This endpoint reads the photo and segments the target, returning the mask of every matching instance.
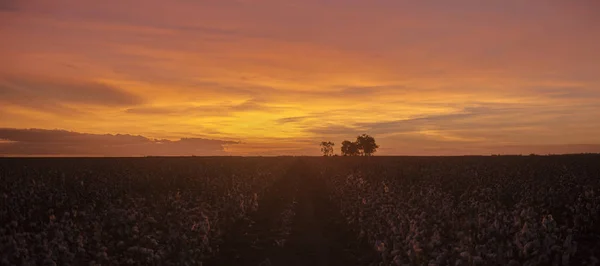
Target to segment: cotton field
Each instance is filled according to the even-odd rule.
[[[349,164],[341,164],[322,173],[333,189],[332,200],[336,201],[347,222],[358,232],[357,239],[365,239],[380,255],[376,263],[380,265],[595,265],[599,262],[600,250],[600,193],[598,189],[600,160],[599,156],[507,157],[490,157],[436,158],[404,160],[390,158],[357,163],[361,166],[344,170]]]
[[[0,159],[0,265],[423,265],[597,265],[600,261],[600,156],[590,155],[565,156],[422,157],[369,157],[179,158]]]
[[[204,260],[217,254],[224,230],[256,209],[262,193],[285,168],[285,159],[277,162],[233,159],[195,160],[188,158],[164,159],[120,159],[34,159],[21,161],[16,159],[3,160],[0,164],[0,265],[199,265]]]

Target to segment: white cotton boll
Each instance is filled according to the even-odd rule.
[[[413,249],[415,253],[416,254],[418,255],[422,253],[423,251],[423,249],[418,245],[420,244],[415,244],[414,246],[413,244]]]
[[[558,245],[554,245],[551,247],[551,251],[558,252],[562,250],[562,248]]]
[[[523,235],[527,235],[529,232],[529,224],[526,222],[525,222],[522,228],[521,233]]]
[[[527,215],[526,211],[524,208],[520,213],[519,215],[521,218],[525,218]]]
[[[531,241],[526,244],[525,245],[523,248],[524,254],[529,255],[533,253],[535,249],[539,246],[537,240],[535,241]]]
[[[276,241],[275,239],[276,245],[276,246],[281,247],[283,247],[285,245],[285,241],[287,240],[284,239],[277,239]]]
[[[460,253],[460,256],[463,258],[468,258],[470,257],[470,253],[468,251],[464,251]]]
[[[572,244],[570,251],[571,253],[569,254],[574,255],[575,255],[575,254],[577,251],[577,242],[575,241],[573,241]]]
[[[361,229],[361,230],[358,237],[359,239],[365,237],[366,234],[365,231]]]
[[[384,252],[386,248],[385,245],[385,243],[383,241],[377,240],[375,244],[375,249],[379,252]]]
[[[563,248],[568,249],[570,249],[572,244],[572,239],[573,237],[570,233],[566,238],[563,244]]]
[[[554,220],[552,215],[547,215],[545,218],[544,216],[543,225],[547,230],[551,231],[556,228],[556,221]]]
[[[562,258],[562,265],[564,266],[568,266],[570,261],[570,256],[567,252],[563,253]]]
[[[96,255],[96,258],[100,260],[108,260],[108,256],[106,252],[104,251],[100,251],[102,252],[98,252]]]
[[[514,256],[513,251],[512,249],[508,249],[506,252],[506,254],[505,254],[507,258],[512,258]]]
[[[146,217],[146,222],[150,224],[156,224],[157,222],[155,218],[151,216],[150,215],[147,219]]]
[[[251,211],[255,212],[256,211],[257,211],[259,206],[259,202],[257,193],[253,193],[253,195],[251,207]]]
[[[150,239],[150,240],[149,242],[152,247],[158,247],[159,244],[157,240],[155,239]]]

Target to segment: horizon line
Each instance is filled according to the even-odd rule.
[[[281,157],[301,157],[330,158],[334,158],[338,157],[342,158],[385,157],[511,157],[509,156],[518,157],[532,157],[539,156],[537,157],[566,156],[589,155],[600,155],[600,151],[596,153],[572,153],[550,154],[538,154],[534,153],[528,154],[489,154],[485,155],[481,154],[449,155],[385,155],[363,156],[339,156],[341,155],[333,156],[311,155],[214,155],[210,156],[194,155],[155,156],[151,155],[143,156],[61,156],[39,156],[35,155],[31,156],[12,156],[0,155],[0,159],[69,159],[75,159],[79,158],[83,159],[88,158],[92,159],[105,158],[114,158],[112,159],[127,158],[229,158],[233,157],[244,158],[268,157],[272,158]]]

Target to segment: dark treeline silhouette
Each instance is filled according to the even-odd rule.
[[[341,151],[342,156],[372,156],[376,152],[379,147],[376,143],[374,138],[366,134],[361,134],[363,135],[358,136],[355,142],[345,140],[342,142]],[[322,152],[324,156],[332,156],[334,143],[332,142],[325,142],[325,141],[320,144]]]
[[[341,151],[343,156],[355,156],[360,155],[360,150],[359,150],[357,142],[353,142],[346,140],[345,139],[342,143]]]

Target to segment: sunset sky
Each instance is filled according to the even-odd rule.
[[[376,155],[459,155],[463,154],[600,152],[600,1],[594,0],[431,0],[413,1],[391,0],[305,0],[301,1],[251,0],[107,0],[0,0],[0,155],[81,155],[85,156],[194,155],[319,155],[319,141],[333,141],[338,154],[341,142],[363,133],[373,135],[381,147]]]

